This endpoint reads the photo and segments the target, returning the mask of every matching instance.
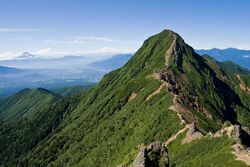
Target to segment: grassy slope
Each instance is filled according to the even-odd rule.
[[[61,98],[57,95],[44,89],[36,89],[32,90],[30,89],[26,89],[9,97],[3,98],[5,99],[0,100],[0,121],[5,121],[18,119],[20,117],[25,117],[31,115],[40,110],[45,106],[51,105],[53,103],[57,101],[57,100]]]
[[[146,40],[143,46],[123,68],[114,71],[105,76],[103,80],[94,88],[85,92],[80,99],[82,100],[75,109],[70,107],[70,113],[55,130],[27,154],[23,154],[18,160],[20,166],[111,166],[115,166],[122,163],[130,164],[137,151],[137,146],[143,143],[146,145],[154,141],[165,141],[174,134],[181,128],[180,121],[175,112],[168,109],[172,102],[172,97],[169,92],[164,89],[148,101],[144,100],[152,93],[159,88],[162,83],[160,81],[154,80],[151,76],[153,72],[161,70],[165,67],[165,53],[174,41],[168,30],[163,32]],[[215,116],[215,120],[210,120],[206,118],[202,114],[192,111],[197,116],[197,120],[202,128],[206,130],[215,130],[219,128],[220,122],[215,121],[220,120],[227,119],[226,110],[229,104],[225,104],[226,101],[235,101],[226,93],[231,93],[232,90],[227,87],[226,92],[221,91],[224,87],[226,83],[217,77],[225,77],[215,64],[215,71],[203,58],[193,53],[191,48],[184,45],[182,58],[172,59],[172,65],[169,69],[184,80],[186,76],[193,76],[186,80],[185,88],[188,94],[194,94],[200,98],[198,102],[205,106]],[[220,141],[216,142],[208,148],[212,150],[217,150],[216,144],[222,145]],[[132,101],[128,102],[129,97],[133,92],[138,94]],[[235,163],[231,158],[225,159],[226,163],[231,164]],[[190,159],[195,158],[197,154],[190,154]],[[214,158],[220,158],[220,154],[215,154]],[[184,162],[177,161],[173,161],[179,165]],[[17,166],[17,161],[13,161],[13,166]],[[203,156],[204,160],[209,160],[209,157]],[[194,153],[202,153],[202,149]],[[230,147],[228,142],[225,147]],[[191,149],[196,146],[192,146],[187,149]],[[198,146],[202,148],[202,144]]]
[[[224,81],[229,85],[231,89],[233,89],[240,99],[241,105],[234,106],[234,109],[236,112],[237,121],[243,126],[250,127],[250,100],[249,95],[247,92],[240,89],[240,82],[237,78],[237,75],[240,74],[240,77],[244,84],[249,87],[250,80],[249,71],[244,69],[244,68],[236,64],[231,68],[228,65],[229,64],[225,64],[225,66],[220,66],[220,64],[219,63],[220,68],[221,68],[226,72],[226,78],[228,78]],[[206,60],[210,66],[211,67],[216,71],[217,71],[221,70],[219,68],[215,66],[213,62],[217,61],[208,56],[205,56]],[[225,69],[222,67],[228,66],[226,69]],[[237,66],[236,70],[235,70],[234,66]],[[229,68],[230,68],[230,70],[226,70]],[[237,69],[241,69],[242,70],[237,70]]]
[[[183,40],[179,37],[177,47],[177,54],[174,58],[170,59],[170,64],[167,68],[163,69],[163,72],[167,78],[173,78],[176,80],[174,82],[177,88],[181,92],[177,100],[184,106],[186,106],[191,112],[188,119],[189,123],[196,121],[198,129],[204,133],[217,131],[221,126],[224,121],[228,120],[233,123],[237,123],[237,116],[235,108],[244,108],[240,100],[240,98],[233,88],[228,85],[227,77],[226,73],[219,68],[214,62],[208,61],[194,52],[192,48],[185,44]],[[212,119],[204,115],[202,111],[211,115]],[[196,109],[200,109],[200,111]],[[250,119],[249,117],[246,119]]]
[[[241,77],[243,81],[246,86],[250,87],[250,74],[246,75],[241,76]]]
[[[231,73],[237,73],[243,75],[249,74],[250,72],[249,70],[243,67],[242,67],[239,65],[229,61],[225,61],[227,62],[218,62],[220,67],[225,71]]]
[[[52,91],[62,96],[68,96],[72,95],[77,94],[85,90],[95,86],[95,84],[91,85],[83,86],[75,86],[67,87],[59,89],[53,90]]]
[[[170,165],[171,167],[178,166],[183,166],[181,167],[188,166],[198,167],[205,166],[212,166],[229,167],[227,166],[234,167],[243,167],[247,166],[246,164],[240,161],[233,160],[236,158],[232,153],[233,150],[231,146],[232,146],[233,142],[225,136],[216,138],[204,137],[200,139],[193,140],[193,141],[187,144],[183,144],[181,143],[183,138],[184,138],[184,133],[180,135],[179,135],[175,141],[170,144],[168,148],[170,161]]]
[[[179,120],[176,114],[167,108],[172,104],[172,97],[166,90],[162,90],[159,94],[146,102],[145,99],[162,84],[149,76],[153,73],[154,69],[161,68],[164,66],[164,58],[165,52],[171,43],[172,39],[166,38],[162,39],[161,34],[145,42],[144,48],[139,50],[135,56],[122,68],[112,72],[104,77],[100,84],[95,88],[85,93],[85,97],[78,107],[62,124],[51,136],[50,138],[42,143],[31,152],[23,161],[23,165],[27,165],[35,166],[39,164],[45,165],[66,166],[115,166],[118,164],[131,161],[135,153],[137,146],[143,143],[148,144],[153,141],[157,140],[164,141],[177,132],[180,128]],[[138,96],[129,103],[128,98],[133,92],[138,93]],[[157,47],[154,43],[158,43]]]
[[[250,127],[250,97],[249,99],[250,94],[247,92],[240,89],[240,83],[235,74],[231,74],[227,76],[230,78],[230,82],[227,83],[235,90],[235,92],[239,95],[242,105],[243,106],[239,106],[235,107],[235,108],[237,115],[237,119],[240,123],[243,126]],[[247,85],[244,79],[246,79],[250,78],[249,75],[241,75],[240,77],[245,83],[246,87]]]
[[[39,89],[33,90],[27,89],[7,98],[2,101],[2,109],[5,114],[9,119],[4,122],[0,124],[0,156],[1,162],[0,166],[6,164],[10,161],[12,161],[19,156],[24,154],[50,133],[58,124],[61,120],[64,113],[74,106],[74,97],[66,98],[59,101],[60,97],[53,93],[43,89]],[[53,103],[58,102],[55,104]]]
[[[243,75],[246,75],[250,73],[250,71],[247,69],[231,61],[220,62],[216,60],[216,59],[212,57],[207,55],[203,55],[204,58],[208,60],[213,61],[215,63],[222,69],[226,72],[231,73]]]

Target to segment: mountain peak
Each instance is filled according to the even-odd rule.
[[[222,131],[222,137],[215,137],[216,132],[227,124],[235,124],[249,127],[249,101],[244,100],[249,98],[248,94],[243,94],[239,96],[238,92],[248,90],[243,84],[243,78],[230,78],[215,63],[204,58],[195,53],[191,47],[176,33],[170,30],[163,31],[147,39],[141,47],[126,65],[104,76],[101,82],[94,88],[86,91],[79,95],[65,98],[45,110],[38,108],[39,114],[37,118],[28,112],[32,119],[27,119],[26,131],[20,130],[20,124],[14,124],[17,130],[19,144],[11,141],[10,135],[5,135],[2,141],[4,155],[10,155],[15,152],[18,161],[13,162],[13,166],[34,166],[38,165],[47,166],[101,166],[133,166],[147,163],[147,166],[168,166],[168,161],[176,166],[198,164],[205,166],[211,162],[211,157],[208,158],[207,150],[211,151],[211,156],[215,159],[222,159],[219,157],[233,157],[230,150],[226,152],[220,152],[231,148],[231,140],[226,140],[225,135],[230,133]],[[9,165],[13,160],[12,156],[2,156]],[[28,98],[31,102],[35,99],[33,93]],[[234,130],[240,136],[240,126]],[[17,152],[20,147],[24,148],[22,153]],[[233,159],[229,158],[227,163],[231,163]],[[16,104],[24,104],[23,100]],[[176,163],[175,159],[180,159],[180,162]],[[241,88],[237,85],[242,81]],[[206,143],[206,149],[201,148]],[[213,154],[217,151],[223,154]],[[29,103],[25,105],[37,106]],[[137,148],[139,153],[135,155]],[[203,155],[197,159],[197,155]],[[28,131],[32,129],[39,131]],[[216,162],[211,166],[216,166]],[[172,145],[167,143],[174,142]],[[43,96],[47,100],[47,96]],[[32,148],[28,147],[32,144]]]
[[[36,57],[28,52],[24,52],[19,56],[16,58],[21,59],[28,59]]]
[[[194,59],[191,57],[197,56],[189,45],[187,45],[180,35],[171,30],[169,30],[165,29],[159,33],[150,37],[144,41],[143,45],[141,47],[136,53],[124,67],[128,70],[132,70],[131,71],[136,69],[137,73],[144,71],[152,72],[161,70],[167,68],[172,67],[175,69],[177,68],[182,71],[182,64],[185,57],[190,57],[190,59]]]
[[[164,29],[164,30],[157,34],[155,35],[160,35],[162,37],[168,37],[166,38],[172,37],[177,40],[181,41],[181,42],[185,41],[183,39],[179,34],[172,30],[166,29]]]
[[[205,59],[196,53],[192,47],[185,43],[181,36],[170,30],[164,30],[161,32],[148,38],[143,45],[124,68],[125,72],[131,71],[132,76],[141,76],[144,74],[150,74],[168,85],[168,90],[176,97],[177,105],[184,106],[188,111],[181,114],[188,123],[192,123],[194,121],[202,119],[202,121],[197,121],[197,126],[200,131],[206,133],[210,130],[216,130],[221,124],[216,122],[215,125],[208,128],[201,122],[209,122],[211,118],[216,118],[218,120],[227,120],[234,124],[236,119],[236,114],[231,104],[238,106],[241,106],[239,98],[236,94],[224,81],[225,74],[221,71],[218,68],[215,64],[212,65],[207,63]],[[204,118],[200,118],[200,116],[193,113],[194,109],[198,113],[204,115]],[[221,91],[222,89],[226,91]]]
[[[186,44],[183,38],[177,33],[171,30],[168,30],[166,29],[164,30],[158,34],[162,40],[164,38],[168,38],[172,41],[170,46],[167,50],[165,54],[165,65],[168,67],[173,65],[182,70],[182,65],[183,59],[187,56],[191,57],[196,56],[194,53],[193,48]]]
[[[174,31],[169,29],[165,29],[163,30],[158,34],[170,34],[179,35]]]

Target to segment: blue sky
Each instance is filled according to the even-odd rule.
[[[189,44],[195,48],[211,48],[216,47],[220,48],[233,47],[244,49],[250,49],[250,9],[250,0],[244,0],[159,0],[56,0],[1,0],[0,5],[0,59],[9,58],[14,57],[22,52],[27,51],[41,56],[52,55],[80,54],[97,55],[132,52],[136,51],[146,38],[166,28],[171,29],[179,33],[185,40]]]

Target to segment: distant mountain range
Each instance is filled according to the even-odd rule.
[[[103,60],[94,62],[88,65],[89,66],[93,68],[95,68],[101,70],[110,71],[114,69],[116,69],[122,67],[125,63],[129,61],[129,59],[133,56],[130,54],[122,54],[120,55],[116,55],[108,59]]]
[[[246,68],[250,69],[250,50],[241,50],[234,48],[221,49],[213,48],[214,49],[204,50],[205,49],[199,50],[195,50],[198,54],[203,55],[205,54],[213,57],[219,61],[231,61],[240,65]]]
[[[118,68],[125,64],[131,57],[132,55],[128,54],[120,55],[107,56],[107,58],[99,59],[83,56],[67,56],[59,58],[38,58],[25,51],[19,58],[12,60],[8,60],[0,61],[0,81],[0,98],[7,96],[20,90],[26,88],[30,88],[43,87],[51,90],[60,89],[64,87],[74,86],[78,85],[83,86],[88,86],[99,81],[103,75],[110,71]]]
[[[209,59],[215,63],[223,70],[226,72],[230,73],[234,73],[242,75],[246,75],[250,74],[250,70],[248,70],[248,69],[241,66],[231,61],[223,61],[225,62],[218,61],[214,58],[210,56],[206,55],[203,55],[204,58]]]
[[[18,69],[14,68],[12,68],[8,67],[0,66],[0,74],[10,73],[14,73],[20,71]]]
[[[17,59],[26,59],[35,58],[35,55],[31,54],[28,52],[23,52],[19,57],[18,55]]]
[[[84,66],[90,63],[99,60],[93,57],[81,56],[76,56],[72,55],[60,57],[41,57],[34,55],[31,54],[27,52],[24,52],[24,53],[17,57],[18,58],[7,60],[1,60],[0,63],[1,66],[13,67],[23,69],[73,69],[78,68],[82,66]]]

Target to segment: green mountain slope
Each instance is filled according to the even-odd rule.
[[[154,66],[161,62],[158,68],[164,67],[164,62],[160,60],[162,55],[161,47],[169,47],[171,44],[171,38],[162,40],[158,37],[152,40],[162,42],[157,49],[150,41],[147,42],[146,50],[143,48],[122,68],[112,72],[104,77],[100,84],[95,88],[85,93],[85,97],[83,98],[81,103],[71,115],[64,120],[58,130],[53,133],[50,138],[36,148],[22,162],[26,165],[33,165],[40,164],[44,165],[73,166],[77,165],[82,166],[101,166],[101,164],[106,164],[103,166],[114,166],[124,161],[124,155],[129,161],[132,158],[130,153],[137,150],[136,147],[142,143],[149,143],[155,140],[165,140],[178,131],[181,126],[177,115],[172,111],[168,109],[172,102],[172,98],[169,92],[163,90],[157,95],[146,101],[145,100],[151,93],[158,89],[162,83],[151,77]],[[42,148],[50,143],[57,144],[45,149]],[[147,64],[147,62],[155,62],[155,64]],[[39,158],[33,157],[36,154]],[[133,99],[136,94],[138,95]]]
[[[233,108],[235,114],[233,115],[237,118],[238,124],[239,122],[242,126],[249,127],[250,125],[250,119],[249,121],[250,114],[249,110],[250,106],[250,100],[249,96],[250,94],[250,90],[249,86],[250,76],[245,69],[243,73],[243,71],[231,68],[227,65],[221,66],[221,63],[216,63],[219,67],[218,66],[216,71],[221,71],[224,73],[224,77],[222,77],[222,79],[233,91],[236,96],[238,96],[238,101],[241,102],[237,105],[231,105]],[[216,69],[214,64],[215,60],[207,58],[206,59],[207,63],[214,69]],[[236,63],[233,67],[238,66]],[[226,69],[222,69],[226,66],[227,66]],[[241,69],[242,69],[240,65],[239,67]]]
[[[20,117],[25,117],[31,115],[45,106],[48,105],[52,104],[60,98],[59,96],[53,93],[41,88],[40,88],[32,90],[30,89],[25,89],[22,91],[9,97],[0,100],[0,121],[4,121],[17,119]]]
[[[0,139],[0,154],[1,164],[8,160],[12,160],[16,157],[28,150],[38,142],[50,130],[48,126],[53,118],[53,113],[46,112],[52,104],[58,101],[61,97],[47,90],[40,88],[36,89],[26,89],[19,92],[9,97],[4,98],[0,102]]]
[[[224,122],[228,121],[232,124],[241,124],[237,118],[237,111],[242,110],[249,113],[249,108],[237,93],[235,87],[238,82],[228,77],[226,73],[212,61],[207,60],[195,53],[191,47],[187,45],[179,35],[169,30],[164,31],[146,40],[143,45],[127,64],[121,68],[105,75],[101,82],[94,88],[88,91],[81,97],[81,101],[75,110],[70,113],[61,123],[59,127],[27,154],[19,159],[19,165],[24,166],[114,166],[121,164],[132,164],[138,151],[138,147],[142,144],[147,145],[155,141],[165,142],[177,133],[181,129],[185,126],[181,121],[187,124],[195,123],[195,128],[199,135],[205,135],[209,132],[215,132],[221,129]],[[241,166],[243,163],[236,161],[225,159],[229,165],[232,162]],[[215,155],[214,158],[220,158]],[[250,116],[245,119],[249,120]]]
[[[230,61],[225,61],[227,62],[218,62],[218,64],[224,71],[233,73],[237,73],[243,75],[249,74],[250,72],[249,70],[241,66]]]
[[[210,56],[206,55],[202,56],[205,57],[207,59],[209,59],[213,61],[226,72],[230,73],[234,73],[242,75],[246,75],[250,73],[250,71],[247,69],[231,61],[220,62],[218,61],[214,58]]]
[[[232,151],[232,146],[236,144],[248,146],[249,136],[241,127],[250,128],[250,102],[246,84],[243,90],[243,81],[242,76],[226,72],[213,61],[200,56],[177,34],[169,30],[165,30],[158,34],[148,38],[128,63],[121,68],[111,72],[105,76],[98,85],[86,91],[82,94],[62,99],[44,111],[40,112],[32,117],[32,125],[24,122],[26,129],[33,128],[30,132],[37,132],[30,136],[31,140],[21,142],[28,147],[14,156],[6,158],[13,150],[1,156],[6,159],[4,165],[9,166],[82,166],[95,167],[99,166],[110,167],[119,165],[128,166],[137,166],[145,160],[146,166],[167,166],[169,155],[169,162],[171,166],[180,166],[191,165],[206,166],[211,159],[220,159],[228,166],[245,166],[244,162],[236,161]],[[226,132],[218,133],[224,127]],[[12,135],[19,136],[20,132]],[[38,140],[33,142],[33,137]],[[165,145],[169,151],[167,154]],[[156,143],[163,143],[163,145],[155,144]],[[19,140],[13,138],[14,142]]]
[[[60,89],[52,90],[54,92],[62,96],[68,96],[80,93],[80,92],[90,88],[96,85],[94,84],[89,84],[91,85],[81,86],[77,86],[65,87]]]
[[[249,87],[250,87],[250,74],[246,75],[242,75],[241,78],[244,84],[245,85]]]
[[[234,167],[246,167],[247,165],[243,162],[235,160],[235,155],[232,154],[233,150],[232,145],[234,144],[233,141],[226,136],[218,137],[214,138],[210,137],[204,137],[200,139],[191,141],[191,142],[186,144],[182,144],[182,141],[184,137],[185,139],[185,134],[183,133],[172,143],[168,146],[169,156],[170,165],[173,166],[199,166],[197,167],[206,166],[214,166],[229,167],[227,166]]]
[[[15,166],[18,162],[18,157],[28,154],[26,153],[40,142],[46,139],[46,137],[58,128],[60,124],[64,119],[68,115],[74,110],[79,103],[82,95],[78,94],[72,96],[61,98],[57,95],[49,91],[43,89],[31,90],[25,90],[23,91],[17,94],[18,95],[22,94],[24,96],[19,96],[19,101],[23,98],[27,99],[27,94],[32,93],[34,99],[28,99],[31,101],[35,99],[43,94],[47,94],[44,99],[40,99],[39,106],[41,107],[32,110],[32,114],[26,112],[25,116],[19,117],[15,119],[11,119],[5,122],[0,124],[0,156],[1,162],[0,166]],[[51,96],[55,96],[53,104],[49,103],[45,103]],[[25,94],[22,93],[25,91]],[[34,91],[36,92],[34,95]],[[29,104],[29,102],[26,103]],[[12,165],[9,164],[12,163]]]

